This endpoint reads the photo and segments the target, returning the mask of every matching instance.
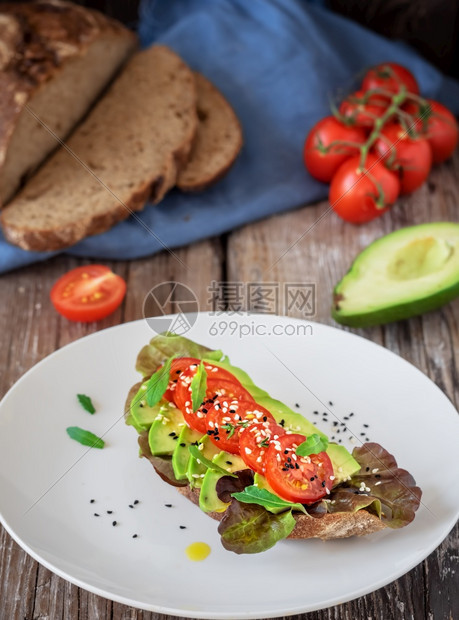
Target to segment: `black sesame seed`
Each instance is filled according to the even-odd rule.
[[[339,423],[337,421],[333,421],[333,425],[334,427],[338,426]]]
[[[282,418],[279,424],[280,426],[284,427],[285,423],[285,420],[283,419]],[[263,421],[267,421],[267,417],[265,415],[263,418]]]
[[[314,425],[317,425],[317,422],[313,422]]]
[[[178,436],[176,434],[173,438],[173,440],[178,440]]]
[[[370,467],[366,467],[366,470],[364,471],[369,472],[370,471]]]
[[[181,528],[179,529],[183,529],[181,530],[186,529],[186,526],[182,525],[178,526]]]
[[[206,408],[202,408],[202,412],[206,414],[208,411]]]
[[[295,468],[298,469],[299,469],[299,467],[298,463],[295,463]]]
[[[300,408],[300,405],[297,403],[295,403],[295,407],[298,408]]]
[[[129,508],[133,509],[135,507],[131,504],[130,503]]]
[[[381,479],[381,475],[377,474],[376,473],[375,478],[379,479],[380,477]]]
[[[313,476],[312,478],[311,476],[310,481],[313,482],[315,478]]]
[[[90,503],[94,503],[95,501],[95,499],[91,499],[90,502]]]
[[[228,460],[227,459],[226,464],[231,465],[232,465],[232,462]]]
[[[287,467],[283,467],[282,470],[283,471],[288,471],[288,468]]]
[[[182,442],[179,444],[181,447],[186,447],[186,443]]]
[[[365,434],[366,433],[362,432],[361,431],[360,436],[365,436]]]
[[[284,454],[288,454],[289,451],[286,449],[285,451],[284,449]]]
[[[117,525],[117,521],[113,521],[112,524],[112,526],[116,526]]]
[[[335,440],[335,436],[332,436],[331,439],[332,441]]]
[[[182,371],[180,370],[176,370],[176,374],[181,374]]]
[[[349,415],[350,417],[354,416],[354,414],[352,411]]]
[[[172,504],[165,504],[165,507],[171,508],[172,506]]]
[[[139,535],[135,534],[131,537],[133,538],[137,538],[138,536]]]
[[[345,420],[349,420],[349,417],[348,416],[344,416],[343,419]]]
[[[342,440],[340,439],[339,438],[338,443],[342,443]]]
[[[363,427],[368,428],[369,428],[369,425],[367,424],[363,424]]]
[[[329,401],[329,405],[332,406],[333,406],[333,402],[331,401]]]
[[[107,514],[111,514],[114,512],[111,510],[107,510]]]
[[[312,412],[315,414],[313,415],[317,415],[320,413],[317,411]]]
[[[365,437],[365,441],[368,442],[371,440],[367,437]]]
[[[97,517],[101,516],[97,513],[94,513],[95,518],[96,517]]]
[[[236,410],[234,409],[229,409],[229,412],[232,413],[236,413]]]
[[[169,436],[173,437],[174,436],[177,434],[173,431],[170,433],[169,432]]]
[[[325,481],[322,481],[321,484],[322,487],[325,487]]]

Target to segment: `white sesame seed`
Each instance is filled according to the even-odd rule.
[[[380,468],[374,468],[373,470],[372,468],[372,473],[374,474],[378,473],[379,469]]]
[[[378,481],[375,483],[375,487],[376,486],[380,485],[382,481]]]
[[[245,449],[245,453],[247,454],[251,454],[252,452],[253,451],[249,448],[247,446]]]

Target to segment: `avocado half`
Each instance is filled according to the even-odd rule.
[[[459,223],[443,222],[435,222],[404,228],[389,234],[375,241],[358,255],[348,272],[334,289],[332,315],[337,322],[354,327],[364,327],[397,321],[427,312],[438,308],[459,296]]]

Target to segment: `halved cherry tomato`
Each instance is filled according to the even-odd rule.
[[[371,68],[366,74],[362,82],[361,90],[366,91],[377,89],[383,89],[391,93],[397,93],[402,85],[406,86],[407,91],[414,94],[419,94],[419,87],[413,74],[406,68],[396,63],[388,62],[383,63]]]
[[[312,128],[306,139],[304,147],[304,162],[307,169],[312,176],[323,182],[330,182],[335,172],[345,160],[358,153],[358,146],[353,146],[348,143],[363,144],[366,139],[366,133],[362,128],[348,126],[338,121],[333,115],[322,119]],[[338,141],[343,141],[348,144],[336,144],[329,146]]]
[[[50,292],[50,298],[56,310],[66,318],[73,321],[90,322],[102,319],[114,312],[120,305],[125,295],[126,289],[126,283],[122,278],[114,273],[107,266],[96,264],[92,264],[73,269],[57,280]]]
[[[433,163],[438,164],[448,159],[453,153],[458,143],[459,137],[459,129],[457,121],[453,114],[443,105],[433,100],[426,100],[431,112],[424,122],[421,117],[421,112],[419,104],[414,102],[410,102],[404,106],[405,111],[412,115],[415,120],[415,128],[420,134],[428,140],[432,153]]]
[[[221,449],[234,454],[240,454],[239,439],[239,434],[242,429],[248,427],[257,422],[269,422],[275,425],[275,420],[270,412],[253,401],[247,401],[235,398],[231,399],[220,397],[215,400],[213,407],[209,411],[206,417],[206,423],[207,433],[210,437],[211,441]]]
[[[331,183],[329,197],[330,205],[337,214],[346,221],[356,224],[367,222],[383,215],[397,199],[400,191],[400,184],[397,175],[387,169],[382,162],[377,159],[375,155],[369,154],[366,159],[365,168],[361,170],[359,157],[354,157],[345,162],[336,173]]]
[[[339,108],[339,112],[342,117],[353,125],[370,128],[374,125],[375,120],[381,116],[386,110],[388,106],[388,99],[376,94],[372,95],[362,90],[349,95],[341,104]]]
[[[266,477],[269,484],[279,496],[289,501],[310,504],[316,502],[330,492],[334,480],[332,463],[326,452],[302,457],[296,455],[296,448],[307,438],[299,434],[284,434],[277,440],[272,442],[268,450],[266,461]]]
[[[432,152],[427,140],[420,137],[410,137],[407,131],[398,123],[391,123],[384,128],[374,146],[375,152],[384,159],[386,166],[398,175],[400,180],[400,193],[405,194],[413,192],[421,186],[428,177],[432,164]]]
[[[278,439],[281,435],[285,434],[284,428],[268,419],[265,421],[255,422],[240,431],[239,438],[239,442],[240,456],[248,466],[257,473],[264,474],[266,457],[269,446],[273,439]]]

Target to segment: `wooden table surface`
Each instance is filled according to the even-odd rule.
[[[61,255],[49,261],[0,276],[0,335],[0,395],[4,394],[23,373],[50,353],[72,341],[101,329],[142,317],[142,301],[150,288],[161,282],[173,280],[189,285],[198,296],[201,310],[210,309],[207,288],[212,280],[271,282],[308,282],[316,285],[316,307],[314,320],[331,325],[330,302],[333,284],[343,275],[356,253],[375,238],[405,225],[440,220],[459,221],[459,156],[433,171],[427,184],[412,196],[399,201],[392,211],[379,220],[359,228],[344,223],[327,210],[327,202],[302,208],[246,226],[220,238],[213,238],[175,251],[178,259],[165,251],[157,256],[129,262],[121,261],[111,263],[111,267],[127,280],[127,295],[120,309],[103,321],[93,324],[71,323],[57,315],[50,304],[49,291],[54,281],[66,271],[87,261]],[[159,620],[165,616],[124,607],[84,591],[58,577],[32,559],[0,527],[0,620],[89,620],[102,619]],[[458,585],[457,581],[458,533],[457,527],[436,551],[405,576],[376,592],[337,607],[296,617],[311,620],[338,619],[353,620],[365,618],[389,620],[429,618],[435,620],[459,618]],[[459,385],[457,365],[459,353],[459,299],[438,311],[401,323],[363,330],[352,330],[402,356],[425,373],[444,391],[457,407],[459,400]]]

